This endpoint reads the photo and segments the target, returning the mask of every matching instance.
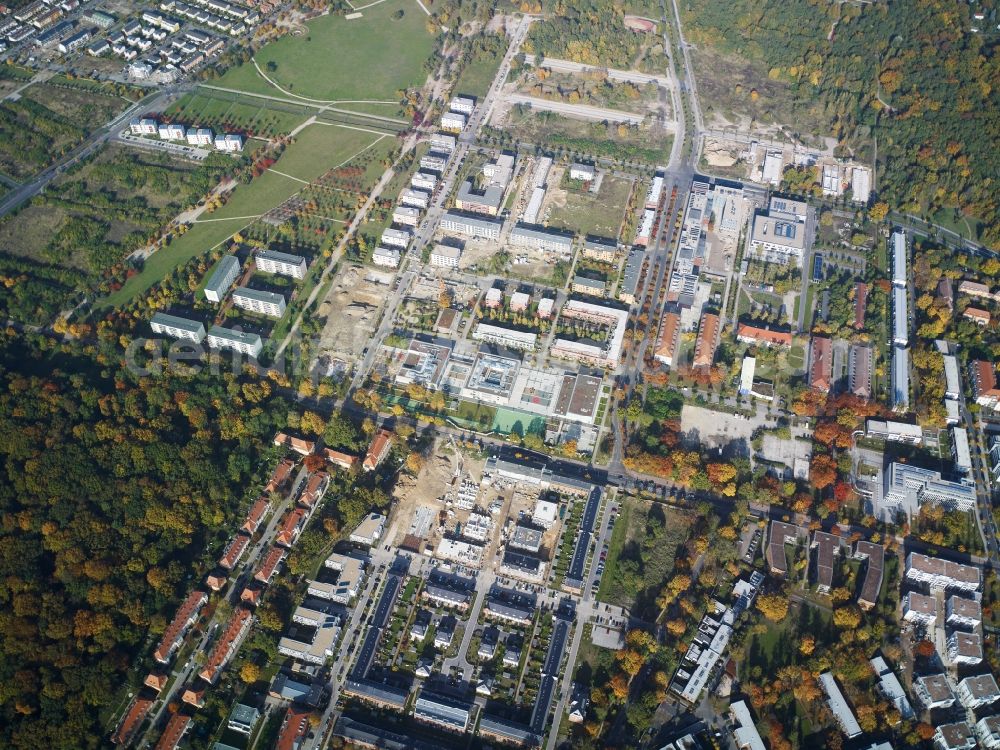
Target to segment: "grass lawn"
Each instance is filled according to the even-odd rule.
[[[600,189],[596,194],[576,186],[572,187],[567,193],[565,206],[552,210],[548,220],[550,226],[617,239],[628,199],[631,184],[628,179],[605,174]]]
[[[309,116],[310,108],[303,108],[301,112],[290,112],[268,105],[268,99],[249,98],[238,102],[233,100],[237,95],[203,89],[185,95],[166,111],[167,116],[182,122],[232,131],[240,131],[258,135],[275,136],[287,133]]]
[[[426,29],[427,17],[413,1],[388,0],[363,11],[363,18],[350,20],[333,13],[308,22],[306,34],[286,36],[262,48],[255,58],[262,71],[282,89],[297,97],[326,101],[339,100],[397,100],[397,91],[423,83],[425,76],[422,66],[433,50],[434,38]],[[274,95],[282,94],[258,73],[251,62],[230,71],[218,82],[220,86]],[[400,11],[404,12],[401,18],[393,17]]]
[[[202,219],[233,219],[229,221],[199,221],[188,232],[174,240],[170,246],[153,253],[147,261],[142,272],[133,277],[119,290],[104,300],[102,307],[120,306],[148,289],[179,266],[219,245],[255,219],[238,217],[256,217],[277,206],[305,186],[297,180],[312,181],[331,168],[348,159],[378,137],[369,133],[316,124],[301,132],[295,143],[287,148],[273,168],[298,179],[294,179],[269,171],[245,186],[238,187],[228,203],[211,214],[203,215]]]
[[[504,53],[496,55],[484,51],[480,51],[474,55],[460,75],[456,83],[454,91],[459,94],[463,94],[481,98],[485,96],[499,68]]]

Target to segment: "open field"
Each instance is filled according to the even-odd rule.
[[[653,601],[673,570],[678,547],[687,541],[692,524],[688,515],[675,509],[628,496],[620,505],[621,509],[611,537],[605,571],[597,597],[599,601],[630,608],[634,612],[640,612]]]
[[[617,239],[624,215],[632,183],[627,178],[604,174],[600,187],[596,194],[580,184],[574,184],[569,187],[555,187],[549,190],[544,211],[548,211],[548,224],[553,227],[569,229],[584,234],[592,234]]]
[[[472,57],[460,75],[454,88],[454,92],[480,98],[485,96],[497,72],[504,53],[502,50],[495,52],[491,50],[479,50]]]
[[[255,59],[261,71],[277,85],[272,85],[258,72],[252,62],[229,71],[219,82],[220,86],[280,96],[280,88],[293,98],[327,102],[336,100],[389,101],[383,114],[392,115],[397,111],[397,91],[424,83],[422,65],[430,55],[435,40],[426,30],[426,17],[415,3],[401,0],[388,0],[363,11],[363,18],[350,21],[339,15],[329,14],[308,23],[306,33],[287,36],[267,45],[258,52]]]
[[[205,126],[232,132],[271,137],[287,133],[306,119],[309,114],[284,111],[268,104],[267,100],[246,98],[239,102],[232,101],[233,95],[201,88],[195,92],[187,94],[165,111],[167,118],[191,125]]]
[[[270,170],[247,185],[238,187],[227,204],[213,213],[204,215],[183,235],[177,238],[167,247],[151,254],[142,271],[104,301],[104,306],[119,306],[146,290],[176,268],[194,257],[215,247],[271,209],[283,202],[328,170],[350,159],[380,137],[372,134],[325,125],[313,125],[302,131],[293,145],[289,146]]]
[[[109,144],[81,166],[56,178],[48,189],[33,199],[26,207],[0,220],[0,251],[86,270],[95,270],[119,261],[139,241],[203,195],[219,177],[221,168],[211,163],[196,164],[160,153],[138,152],[116,144]]]
[[[656,164],[668,159],[673,137],[667,132],[642,126],[617,126],[610,124],[572,119],[555,113],[533,111],[529,108],[512,107],[505,113],[495,112],[491,122],[493,126],[510,134],[514,139],[534,143],[545,143],[552,147],[581,152],[592,156],[623,160],[636,160]]]

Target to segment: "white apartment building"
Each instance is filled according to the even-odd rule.
[[[401,259],[401,255],[398,249],[382,246],[377,246],[372,254],[372,263],[378,266],[389,268],[398,268]]]
[[[439,124],[443,130],[453,132],[460,132],[465,129],[467,122],[467,115],[456,112],[448,112],[443,115]]]
[[[495,240],[499,239],[502,221],[485,217],[470,216],[456,212],[450,211],[443,215],[440,224],[441,230],[467,236]]]
[[[509,242],[511,246],[532,247],[543,251],[568,255],[572,253],[573,241],[573,235],[553,230],[538,229],[521,224],[517,224],[509,235]]]
[[[947,676],[942,673],[933,675],[915,677],[913,683],[914,690],[920,703],[927,709],[947,708],[953,705],[956,699],[950,682]]]
[[[239,274],[241,267],[239,259],[233,255],[226,255],[220,261],[216,269],[211,275],[204,288],[205,299],[215,303],[221,303],[228,290]]]
[[[458,267],[462,252],[461,248],[440,244],[436,244],[431,251],[430,260],[432,266],[448,268],[456,268]]]
[[[409,243],[412,235],[410,231],[397,229],[391,227],[384,230],[381,236],[381,244],[387,246],[399,247],[405,250]]]
[[[232,349],[256,358],[262,350],[263,344],[261,337],[257,334],[240,332],[218,326],[214,326],[208,330],[208,345],[214,349]]]
[[[158,132],[158,124],[156,120],[151,118],[135,118],[130,121],[130,132],[134,135],[156,135]]]
[[[256,254],[255,263],[257,270],[265,273],[285,275],[297,279],[303,279],[307,269],[306,259],[302,257],[277,251],[267,250]]]
[[[981,636],[977,633],[967,633],[960,631],[955,631],[947,638],[947,645],[948,657],[954,665],[975,665],[982,662],[983,656]]]
[[[954,589],[971,593],[979,590],[981,586],[982,576],[981,568],[962,564],[940,558],[933,558],[920,553],[911,552],[907,555],[905,576],[908,581],[926,584],[932,588],[947,589]]]
[[[242,136],[235,134],[220,134],[215,137],[214,144],[217,150],[233,153],[237,153],[242,151],[244,146]]]
[[[429,191],[433,193],[437,184],[437,177],[433,174],[422,172],[417,172],[412,175],[410,183],[412,188]]]
[[[465,96],[457,95],[451,99],[449,106],[451,111],[467,115],[471,115],[475,107],[475,98]]]
[[[996,715],[983,718],[976,723],[975,730],[981,744],[987,750],[1000,750],[1000,715]]]
[[[214,143],[214,132],[209,128],[189,128],[186,133],[186,139],[189,145],[198,146],[212,146]]]
[[[1000,699],[1000,689],[991,673],[967,677],[958,682],[956,692],[961,703],[969,710],[974,710],[991,704]]]
[[[472,335],[473,340],[483,341],[518,350],[527,351],[534,351],[537,346],[538,333],[526,332],[485,323],[478,323]]]
[[[233,291],[232,297],[234,305],[253,312],[277,318],[284,314],[286,306],[284,297],[280,294],[243,287],[239,287]]]
[[[200,343],[205,339],[206,333],[204,326],[201,322],[158,312],[151,317],[150,326],[155,333],[167,335],[177,339],[182,339]]]
[[[185,139],[186,129],[183,125],[174,123],[170,124],[160,124],[158,127],[158,134],[161,139],[171,141],[180,141]]]
[[[401,191],[399,197],[399,201],[401,205],[422,209],[427,209],[430,201],[430,196],[427,192],[410,188],[406,188]]]
[[[593,165],[573,162],[570,167],[570,179],[584,181],[588,182],[593,180],[596,174],[596,171]]]
[[[926,596],[917,592],[908,592],[903,598],[902,606],[903,618],[907,622],[930,626],[935,622],[937,615],[937,606],[935,597]]]
[[[766,261],[784,264],[801,264],[807,250],[807,222],[811,209],[805,202],[772,196],[767,213],[754,216],[750,247],[751,254]]]
[[[421,215],[421,211],[415,207],[412,207],[400,205],[395,208],[392,217],[393,223],[399,224],[407,226],[416,227],[419,223]]]

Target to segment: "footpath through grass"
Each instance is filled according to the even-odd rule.
[[[372,133],[319,124],[310,126],[298,134],[295,144],[288,147],[273,167],[249,184],[237,187],[228,203],[212,214],[203,214],[189,230],[166,247],[155,252],[147,259],[142,272],[134,276],[101,303],[102,308],[121,306],[147,290],[189,260],[214,248],[270,210],[279,205],[331,168],[337,166],[380,138]],[[381,143],[392,144],[392,139],[384,138]]]
[[[403,0],[387,0],[363,11],[360,19],[348,20],[341,15],[330,14],[308,22],[305,33],[285,36],[262,48],[254,57],[264,74],[290,95],[323,101],[344,100],[398,100],[397,91],[423,83],[426,77],[422,66],[433,50],[434,38],[427,30],[427,17],[416,3]],[[221,86],[272,95],[283,95],[258,73],[250,62],[231,70],[217,82]]]

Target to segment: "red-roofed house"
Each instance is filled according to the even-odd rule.
[[[114,744],[125,745],[129,744],[142,722],[145,718],[153,704],[153,700],[137,696],[132,702],[111,738]]]
[[[270,550],[262,562],[254,576],[255,580],[265,584],[269,583],[271,578],[286,555],[288,551],[280,547],[274,546]]]
[[[716,350],[720,319],[718,315],[711,313],[703,313],[696,342],[693,360],[693,368],[709,368],[713,363]]]
[[[219,637],[208,657],[204,669],[198,674],[208,682],[214,684],[225,665],[238,649],[240,644],[252,625],[253,616],[251,610],[239,606],[234,612],[232,617]]]
[[[855,316],[854,327],[859,330],[864,328],[866,313],[868,288],[866,283],[857,281],[855,289],[855,301],[854,310]]]
[[[195,689],[188,687],[183,691],[182,698],[183,702],[196,708],[204,707],[206,690],[205,688]]]
[[[386,430],[380,429],[373,438],[363,462],[363,469],[366,471],[372,471],[376,469],[388,455],[392,445],[393,434]]]
[[[254,534],[270,508],[269,500],[265,496],[257,499],[248,511],[247,516],[241,529],[250,535]]]
[[[742,342],[767,346],[775,346],[790,347],[792,343],[792,334],[789,332],[777,331],[767,328],[761,328],[752,326],[745,324],[739,324],[737,331],[737,339]]]
[[[184,636],[188,630],[197,620],[199,611],[208,601],[208,595],[201,591],[192,591],[181,605],[172,621],[165,631],[161,640],[153,655],[157,661],[164,664],[168,663],[173,654],[183,641]]]
[[[971,376],[976,403],[987,408],[995,408],[1000,400],[1000,392],[997,388],[996,369],[992,363],[980,360],[975,360],[970,363]]]
[[[674,362],[680,337],[680,316],[674,312],[666,312],[662,317],[660,324],[654,351],[654,358],[670,367],[674,366]]]
[[[809,384],[813,389],[826,393],[830,392],[832,376],[832,342],[830,338],[813,336],[810,347]]]
[[[297,508],[286,515],[275,538],[275,543],[282,546],[291,548],[297,540],[303,526],[305,525],[306,513],[303,509]]]
[[[159,693],[167,683],[169,678],[167,674],[158,672],[150,672],[144,680],[144,685]]]
[[[250,538],[244,534],[237,534],[229,543],[219,561],[219,565],[230,572],[236,565],[245,552],[250,542]]]
[[[175,750],[179,745],[191,722],[191,717],[179,713],[172,716],[159,740],[155,746],[155,750]]]
[[[290,477],[296,463],[291,458],[286,458],[279,463],[275,468],[264,490],[265,493],[277,492],[283,487]]]
[[[210,574],[206,577],[206,586],[215,592],[219,591],[225,586],[228,576],[223,572],[216,571]]]
[[[241,602],[246,604],[255,608],[258,605],[263,594],[263,587],[256,583],[252,583],[251,585],[246,587],[241,593]]]
[[[327,461],[336,467],[348,470],[352,469],[357,460],[357,457],[327,448],[323,450]]]
[[[963,313],[963,317],[974,322],[981,327],[985,327],[989,325],[991,321],[991,316],[988,311],[972,307],[967,307]]]
[[[315,448],[315,442],[292,436],[282,432],[278,432],[275,436],[273,441],[275,446],[283,447],[287,447],[304,456],[312,454]]]
[[[315,472],[310,476],[306,485],[298,499],[298,503],[311,510],[323,496],[329,483],[329,476],[323,472]]]
[[[308,712],[304,711],[293,706],[288,708],[274,750],[298,750],[309,729]]]

